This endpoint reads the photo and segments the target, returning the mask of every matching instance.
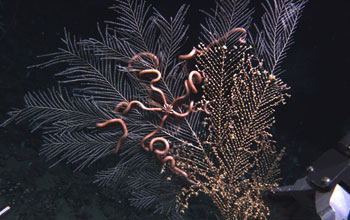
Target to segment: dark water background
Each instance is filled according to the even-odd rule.
[[[322,0],[311,0],[305,9],[294,38],[295,42],[289,51],[283,65],[286,72],[281,76],[291,87],[292,97],[285,106],[279,108],[276,115],[277,122],[274,128],[274,138],[278,140],[278,145],[287,147],[287,152],[282,163],[282,184],[290,184],[305,174],[305,167],[314,161],[326,150],[332,147],[350,127],[349,101],[350,33],[349,29],[350,17],[350,7],[345,0],[326,1]],[[37,156],[41,141],[39,133],[30,134],[26,127],[12,125],[0,130],[0,209],[11,204],[12,210],[3,219],[111,219],[163,219],[162,217],[154,216],[148,211],[138,211],[128,205],[127,198],[107,189],[102,189],[91,183],[94,179],[94,174],[98,168],[87,169],[82,172],[72,173],[74,167],[62,164],[51,169],[43,157]],[[0,122],[7,118],[6,113],[13,107],[21,108],[23,104],[23,96],[26,91],[34,91],[50,87],[55,84],[54,74],[55,68],[43,70],[33,69],[29,70],[25,67],[41,62],[36,56],[56,51],[57,47],[63,46],[59,39],[63,36],[63,28],[82,38],[93,37],[98,38],[96,23],[102,23],[106,20],[114,20],[116,14],[107,9],[114,1],[89,0],[0,0],[0,39]],[[204,22],[198,9],[207,9],[214,6],[214,1],[205,1],[149,0],[165,16],[173,15],[178,7],[183,3],[191,3],[191,8],[186,20],[191,26],[189,30],[190,37],[187,44],[185,53],[198,43],[199,22]],[[295,202],[283,202],[274,204],[272,219],[319,219],[313,213],[313,208],[306,208]],[[206,198],[196,198],[187,212],[186,219],[216,219],[217,210]],[[259,0],[252,2],[257,5]]]

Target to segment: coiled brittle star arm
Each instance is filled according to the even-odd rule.
[[[220,43],[226,39],[231,35],[237,32],[239,32],[243,33],[243,36],[239,38],[239,40],[238,41],[243,44],[246,43],[246,39],[247,33],[246,29],[242,28],[233,28],[222,37],[218,39],[213,41],[207,45],[207,48],[209,48],[215,45],[216,44]]]
[[[185,72],[189,75],[188,76],[188,83],[187,80],[185,81],[186,93],[184,96],[178,98],[173,101],[174,103],[179,100],[185,98],[189,96],[189,92],[188,87],[189,85],[193,93],[197,93],[197,90],[192,80],[194,75],[197,81],[201,82],[202,78],[201,74],[197,71],[192,71],[188,74],[188,72],[185,62],[183,66]],[[206,47],[206,49],[207,49],[215,45],[220,43],[226,39],[231,35],[237,32],[241,32],[244,36],[240,37],[238,41],[243,44],[247,42],[246,41],[247,31],[243,28],[233,28],[222,37],[209,43]],[[192,59],[198,54],[204,53],[203,52],[203,50],[199,50],[194,47],[188,54],[178,56],[178,59],[181,61]],[[203,108],[195,109],[192,110],[192,112],[203,111],[207,114],[210,114],[210,111],[208,109],[209,101],[205,101]],[[191,109],[194,107],[190,105]]]
[[[121,124],[124,133],[122,137],[121,137],[117,143],[117,145],[114,151],[112,152],[116,154],[118,152],[123,141],[127,136],[128,134],[128,130],[125,123],[122,119],[110,119],[105,122],[101,123],[97,123],[96,126],[99,127],[104,127],[110,124],[114,124],[117,123]]]
[[[165,156],[168,154],[169,150],[169,143],[165,138],[161,137],[156,137],[152,139],[150,143],[150,151],[153,151],[153,144],[156,142],[160,142],[164,145],[164,149],[162,150],[158,149],[154,149],[154,153],[156,154],[156,158],[164,164],[170,161],[170,166],[173,171],[178,174],[183,176],[188,182],[195,185],[200,184],[200,183],[198,180],[197,182],[190,179],[187,173],[181,169],[175,166],[175,160],[173,156]]]
[[[147,69],[139,72],[140,77],[141,76],[149,74],[156,74],[157,76],[156,78],[151,80],[150,86],[153,91],[157,92],[161,95],[162,99],[164,105],[168,103],[167,102],[164,94],[163,91],[155,86],[154,83],[158,82],[161,78],[161,74],[158,70],[154,69]]]

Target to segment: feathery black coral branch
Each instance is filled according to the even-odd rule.
[[[265,13],[262,18],[262,29],[255,25],[258,35],[253,41],[258,55],[261,59],[264,59],[266,68],[274,75],[279,75],[282,71],[280,68],[280,64],[285,57],[286,53],[293,41],[292,35],[296,29],[297,24],[307,0],[282,0],[284,1],[276,0],[270,1],[266,0],[266,4],[262,4],[265,10]]]
[[[279,65],[292,41],[292,36],[306,0],[270,0],[264,6],[266,12],[262,19],[262,31],[258,28],[256,37],[249,35],[250,41],[245,41],[252,21],[253,10],[249,8],[249,0],[224,0],[217,3],[217,7],[208,14],[202,29],[200,46],[186,55],[180,55],[189,27],[183,23],[189,7],[183,4],[174,17],[167,19],[142,0],[117,0],[113,9],[119,14],[115,22],[107,22],[104,30],[98,27],[101,39],[77,39],[65,31],[65,36],[62,40],[65,47],[47,56],[49,60],[35,67],[44,68],[57,64],[65,66],[63,70],[55,75],[60,79],[58,88],[39,92],[30,92],[26,95],[24,108],[10,112],[10,118],[0,125],[5,126],[13,121],[17,123],[28,121],[34,131],[42,128],[44,143],[41,153],[56,161],[53,165],[62,161],[77,164],[77,169],[82,169],[111,154],[117,154],[114,166],[98,173],[96,182],[102,186],[115,188],[130,194],[130,205],[140,208],[150,208],[170,219],[182,219],[181,214],[188,206],[190,196],[202,193],[208,195],[226,219],[267,219],[269,208],[264,202],[263,194],[277,186],[279,166],[283,151],[276,148],[270,130],[274,123],[275,106],[285,103],[288,88],[278,76],[280,72]],[[193,62],[198,69],[190,71],[187,62]]]

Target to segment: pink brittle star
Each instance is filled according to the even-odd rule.
[[[196,94],[198,92],[194,84],[202,83],[202,75],[197,71],[191,71],[189,74],[186,67],[184,64],[184,69],[188,77],[184,82],[186,93],[182,96],[176,98],[169,104],[166,99],[165,95],[162,90],[154,85],[156,83],[161,79],[161,74],[159,70],[157,70],[159,63],[157,56],[148,52],[144,52],[137,54],[131,58],[128,66],[130,71],[132,71],[133,64],[138,59],[144,57],[152,60],[154,66],[155,67],[139,71],[138,76],[144,76],[153,74],[157,77],[151,80],[150,85],[151,90],[160,94],[163,102],[163,107],[146,107],[144,104],[136,100],[129,102],[122,102],[117,105],[114,110],[116,112],[121,112],[122,114],[126,114],[131,110],[132,105],[136,104],[146,111],[150,111],[163,112],[164,114],[159,126],[153,131],[144,137],[141,141],[142,148],[149,152],[154,152],[158,160],[164,164],[170,161],[170,167],[174,172],[183,176],[190,184],[199,184],[200,182],[191,180],[185,171],[177,167],[173,156],[167,155],[169,152],[169,141],[162,137],[156,137],[151,140],[149,146],[146,146],[145,142],[162,129],[166,120],[169,115],[173,115],[178,118],[184,118],[192,112],[195,112],[201,110],[210,115],[208,108],[209,101],[206,101],[202,109],[194,109],[194,101],[191,101],[186,112],[182,113],[178,112],[173,109],[174,105],[179,101],[189,97],[190,93],[192,92]],[[105,122],[96,124],[97,127],[104,127],[110,124],[120,123],[124,132],[122,137],[119,140],[113,154],[118,152],[123,141],[128,136],[128,130],[125,123],[122,119],[110,119]],[[239,42],[244,43],[247,33],[244,28],[234,28],[227,33],[223,37],[208,44],[206,48],[209,48],[221,42],[230,35],[236,32],[241,32],[245,35],[239,39]],[[188,54],[179,56],[179,60],[188,60],[203,52],[204,51],[195,48]],[[154,142],[161,142],[164,146],[164,150],[154,149]],[[151,99],[151,103],[158,106],[159,103]]]
[[[165,95],[162,90],[154,85],[156,83],[161,79],[161,75],[160,71],[156,69],[159,63],[158,59],[153,53],[140,53],[131,58],[129,65],[129,69],[131,72],[134,62],[140,57],[149,58],[153,61],[155,68],[146,69],[138,72],[138,77],[153,75],[157,77],[151,80],[150,85],[151,90],[160,94],[163,103],[163,107],[147,107],[139,101],[135,100],[128,102],[122,102],[117,105],[114,110],[115,112],[119,112],[126,115],[131,109],[132,105],[136,104],[144,110],[149,111],[161,112],[164,113],[159,126],[153,131],[140,140],[142,148],[149,152],[154,152],[158,160],[164,164],[170,161],[170,168],[176,173],[183,176],[190,184],[200,184],[190,179],[187,173],[183,170],[177,167],[173,156],[167,155],[169,152],[169,141],[162,137],[156,137],[151,140],[148,147],[145,142],[162,129],[166,120],[169,115],[173,115],[178,118],[183,118],[190,114],[193,110],[194,101],[191,101],[187,111],[183,113],[175,111],[174,106],[177,102],[186,98],[190,95],[191,92],[196,93],[198,92],[194,84],[201,83],[202,77],[200,73],[196,71],[189,73],[187,78],[184,83],[186,91],[184,95],[176,98],[170,103],[167,102]],[[114,151],[114,154],[118,152],[122,142],[126,137],[128,133],[125,123],[122,119],[112,119],[102,123],[98,123],[97,126],[102,127],[112,123],[120,123],[122,126],[125,134],[120,138]],[[164,150],[154,149],[154,142],[161,142],[164,146]],[[151,99],[152,103],[157,103],[157,102]]]
[[[126,114],[131,110],[131,106],[135,104],[139,106],[144,110],[149,111],[155,111],[164,113],[159,126],[153,131],[144,137],[141,141],[141,145],[146,151],[151,152],[153,151],[156,155],[156,158],[163,163],[170,161],[170,166],[173,171],[178,174],[182,175],[186,180],[192,184],[199,184],[189,178],[187,173],[175,165],[175,160],[173,156],[167,155],[169,151],[169,142],[165,138],[159,137],[153,138],[148,146],[146,145],[146,141],[160,131],[164,127],[165,122],[169,115],[173,115],[178,118],[184,118],[192,112],[194,103],[192,100],[186,112],[182,113],[174,110],[174,106],[177,102],[186,98],[190,95],[191,92],[196,93],[198,92],[194,84],[198,84],[202,81],[202,77],[200,73],[196,71],[192,71],[188,76],[184,83],[186,91],[184,95],[176,98],[170,103],[167,102],[165,95],[162,90],[155,86],[155,82],[156,83],[161,80],[161,75],[160,71],[155,68],[142,70],[138,73],[139,77],[148,76],[152,74],[157,77],[151,80],[150,85],[151,90],[160,94],[163,103],[163,107],[153,107],[151,108],[147,107],[142,103],[138,101],[122,102],[117,105],[115,109],[116,112],[121,112],[122,114]],[[152,59],[154,64],[158,64],[158,60],[156,56],[152,54],[148,53],[143,53],[134,56],[129,64],[129,68],[132,68],[132,63],[140,56],[148,56]],[[155,151],[153,146],[155,142],[161,142],[164,146],[164,150],[155,149]],[[126,108],[125,109],[121,111],[122,108]]]

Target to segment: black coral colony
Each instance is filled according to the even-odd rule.
[[[76,40],[67,33],[63,40],[65,47],[50,55],[51,59],[37,67],[45,67],[57,64],[66,64],[65,68],[57,74],[62,79],[57,89],[28,93],[25,97],[25,108],[11,112],[8,120],[3,123],[28,121],[35,131],[38,127],[43,130],[44,145],[42,151],[48,158],[78,164],[77,169],[81,169],[111,154],[117,155],[114,166],[97,174],[97,182],[104,186],[115,187],[131,194],[131,205],[141,208],[152,208],[158,213],[165,215],[170,219],[181,219],[181,214],[188,206],[190,196],[200,193],[208,195],[226,219],[267,219],[270,210],[263,200],[263,193],[277,186],[278,165],[284,150],[277,150],[269,130],[274,123],[274,107],[285,102],[288,88],[278,76],[281,72],[279,65],[285,54],[306,0],[267,0],[263,5],[265,10],[261,28],[250,29],[253,11],[249,7],[249,0],[226,0],[218,2],[215,10],[204,14],[208,17],[202,28],[199,45],[189,53],[182,50],[188,26],[183,23],[189,6],[183,5],[171,19],[166,19],[157,11],[141,0],[117,0],[114,9],[119,17],[115,22],[108,22],[104,31],[100,30],[101,40],[91,39]]]

